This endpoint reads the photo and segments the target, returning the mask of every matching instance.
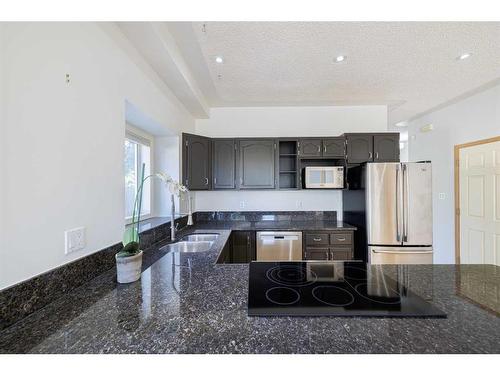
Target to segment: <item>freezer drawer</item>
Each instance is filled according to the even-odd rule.
[[[392,247],[370,246],[368,248],[369,258],[369,262],[373,264],[433,264],[433,251],[432,247]]]
[[[264,232],[257,232],[257,261],[302,261],[302,232],[289,232],[285,231],[277,232],[266,231]]]

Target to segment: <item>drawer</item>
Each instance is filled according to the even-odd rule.
[[[330,251],[328,247],[309,247],[305,249],[304,254],[304,260],[329,260],[330,256]]]
[[[335,244],[344,245],[350,245],[354,242],[352,240],[354,235],[350,232],[340,232],[338,233],[334,233],[330,234],[330,242],[333,246]]]
[[[331,260],[351,260],[352,258],[352,248],[349,246],[338,246],[330,248]]]
[[[329,234],[327,233],[315,233],[317,234],[311,233],[306,233],[305,238],[306,245],[311,246],[329,245]]]

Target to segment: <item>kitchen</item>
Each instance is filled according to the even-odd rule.
[[[1,235],[11,247],[3,256],[0,290],[0,353],[145,354],[366,354],[425,353],[444,354],[499,353],[499,305],[500,269],[486,242],[466,240],[469,251],[482,247],[483,262],[454,262],[457,242],[449,241],[455,212],[446,205],[453,200],[453,145],[498,137],[494,114],[477,126],[477,135],[453,138],[441,115],[465,106],[489,115],[498,104],[497,45],[492,49],[490,39],[498,37],[499,23],[340,23],[215,22],[173,22],[33,23],[1,25],[9,43],[0,44],[7,59],[2,72],[6,125],[0,162],[8,177],[2,188]],[[408,42],[419,34],[429,49],[439,50],[439,64],[407,61]],[[390,40],[386,55],[361,63],[375,48],[375,38]],[[18,117],[25,105],[40,112],[46,129],[32,128],[34,117]],[[57,57],[43,56],[50,74],[37,68],[38,43]],[[57,112],[54,98],[69,105],[52,123],[47,119]],[[436,88],[431,81],[448,82],[450,73],[458,86]],[[355,38],[357,46],[347,49],[338,36]],[[44,98],[37,80],[43,80],[53,93]],[[29,174],[42,181],[31,195]],[[56,163],[41,174],[37,160]],[[418,78],[409,72],[423,65],[426,70]],[[18,82],[34,85],[29,96]],[[92,59],[100,53],[104,56],[102,66]],[[29,133],[24,146],[14,142]],[[481,105],[470,105],[468,101],[484,98]],[[394,78],[394,67],[407,66]],[[444,29],[448,34],[447,44],[439,36]],[[468,116],[451,116],[457,124]],[[463,41],[472,32],[472,46]],[[295,53],[298,43],[307,53]],[[484,206],[484,216],[496,214]],[[63,71],[63,81],[52,82]],[[473,47],[469,57],[459,58]],[[481,205],[480,197],[469,200]]]

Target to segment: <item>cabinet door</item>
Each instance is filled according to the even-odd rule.
[[[275,140],[239,140],[239,185],[240,189],[271,189],[275,188]]]
[[[183,178],[184,184],[191,190],[208,190],[211,188],[210,179],[211,156],[210,149],[210,140],[209,138],[186,134],[184,134],[183,170],[184,173]]]
[[[320,139],[302,139],[298,142],[300,142],[300,155],[301,157],[308,156],[321,156],[322,152],[322,140]]]
[[[381,162],[399,162],[400,158],[399,151],[400,153],[399,144],[399,133],[393,134],[374,135],[373,147],[374,155],[373,160]]]
[[[304,252],[304,260],[329,260],[329,256],[330,252],[328,247],[315,247],[313,248],[307,247]]]
[[[231,233],[232,254],[231,263],[247,263],[255,259],[255,247],[254,232],[248,231],[236,231]]]
[[[213,189],[234,189],[235,187],[236,154],[235,139],[217,139],[212,142],[213,156],[213,167],[212,171],[213,177]]]
[[[371,161],[373,160],[373,136],[369,134],[350,134],[346,136],[347,146],[346,152],[347,156],[347,163],[361,163]]]
[[[327,157],[344,158],[345,154],[344,145],[345,141],[343,137],[337,137],[335,138],[329,138],[323,139],[323,150],[322,156]]]
[[[332,247],[330,250],[330,259],[333,260],[352,260],[352,248],[349,246],[335,246],[337,247]]]

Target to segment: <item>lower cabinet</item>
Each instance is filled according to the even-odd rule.
[[[233,231],[226,246],[222,252],[217,262],[218,263],[248,263],[256,259],[256,254],[255,231]]]
[[[306,247],[304,251],[304,260],[329,260],[329,256],[330,252],[329,248],[320,248]]]
[[[354,244],[352,232],[333,231],[329,232],[311,232],[307,231],[304,236],[304,243],[303,260],[353,260],[353,248]]]

